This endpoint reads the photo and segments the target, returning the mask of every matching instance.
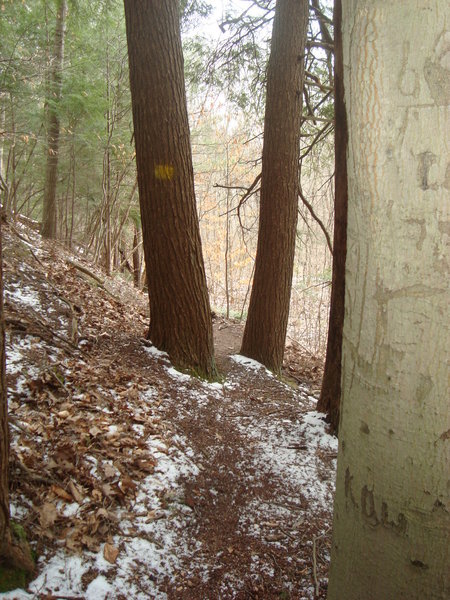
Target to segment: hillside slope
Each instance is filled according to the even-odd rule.
[[[224,382],[208,384],[173,369],[166,355],[144,341],[147,323],[147,298],[120,279],[107,279],[93,266],[54,243],[43,242],[33,230],[20,224],[4,226],[5,303],[7,332],[7,364],[11,434],[12,514],[25,528],[39,556],[38,575],[27,590],[0,595],[5,598],[170,599],[325,598],[337,440],[326,433],[322,416],[314,411],[316,401],[305,386],[288,385],[276,379],[259,364],[238,355],[240,326],[217,318],[215,336]]]

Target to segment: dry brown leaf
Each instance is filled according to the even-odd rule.
[[[278,542],[282,540],[286,537],[286,535],[282,533],[273,533],[275,534],[270,534],[264,537],[267,542]]]
[[[81,542],[83,546],[87,547],[90,551],[94,552],[98,552],[99,550],[99,543],[95,538],[88,535],[83,535],[81,538]]]
[[[47,502],[40,507],[39,512],[39,520],[42,528],[46,529],[52,526],[55,522],[58,515],[56,507],[54,504]]]
[[[112,466],[108,464],[105,464],[103,470],[104,470],[105,478],[107,479],[112,478],[117,476],[117,470]]]
[[[69,490],[74,500],[80,505],[83,501],[84,497],[81,490],[79,486],[77,485],[71,480],[68,485]]]
[[[141,470],[149,474],[153,474],[155,467],[156,462],[151,459],[146,459],[148,460],[139,460],[135,461],[135,463],[138,467]]]
[[[69,529],[64,532],[65,534],[66,546],[69,550],[76,551],[80,550],[81,546],[80,540],[82,532],[82,528],[78,525]]]
[[[115,495],[115,492],[110,484],[103,484],[101,487],[102,492],[104,496],[109,497],[111,497]]]
[[[107,560],[110,564],[115,564],[118,556],[119,552],[118,548],[108,543],[105,543],[103,554],[106,561]]]
[[[136,485],[131,478],[125,475],[121,478],[121,480],[119,484],[119,488],[125,495],[130,489],[133,493],[135,491],[137,487]]]
[[[94,489],[92,492],[92,499],[96,502],[101,502],[103,497],[101,491],[97,489]]]
[[[73,500],[72,496],[68,493],[62,488],[58,486],[54,485],[51,486],[51,491],[57,496],[62,499],[67,501],[68,502],[72,502]]]
[[[95,437],[102,433],[101,429],[100,429],[95,425],[89,429],[89,434],[93,437]]]

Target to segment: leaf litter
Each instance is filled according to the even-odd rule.
[[[316,401],[305,384],[285,384],[256,362],[237,355],[241,325],[215,317],[216,356],[225,381],[211,385],[174,370],[167,356],[144,341],[148,298],[120,280],[106,279],[94,266],[57,245],[45,242],[31,229],[18,223],[13,230],[4,226],[4,262],[8,388],[11,435],[11,516],[23,525],[38,556],[38,574],[25,591],[17,590],[0,596],[9,599],[73,597],[98,600],[107,598],[212,599],[326,598],[331,516],[337,446],[336,439],[327,434],[323,416],[315,411]],[[289,363],[288,374],[296,369]]]

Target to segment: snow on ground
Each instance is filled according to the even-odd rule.
[[[119,410],[113,404],[96,407],[88,428],[91,443],[103,435],[104,440],[114,440],[134,432],[140,451],[147,451],[155,461],[154,472],[134,482],[136,488],[131,506],[127,503],[111,505],[105,513],[119,525],[97,550],[82,549],[80,553],[69,553],[64,547],[66,539],[55,540],[56,551],[50,550],[39,558],[37,578],[30,583],[27,591],[17,590],[0,596],[6,600],[54,596],[82,597],[87,600],[167,598],[165,591],[168,582],[176,582],[187,565],[205,581],[212,577],[225,549],[208,563],[200,541],[193,536],[196,512],[185,498],[185,483],[195,479],[204,468],[205,456],[195,452],[188,437],[168,422],[167,435],[146,433],[145,424],[150,414],[165,418],[167,406],[176,401],[176,411],[189,417],[212,406],[217,420],[236,430],[249,445],[238,450],[239,461],[236,466],[244,481],[251,485],[258,473],[283,484],[286,498],[295,506],[299,501],[299,489],[307,501],[308,508],[294,512],[293,527],[300,530],[308,512],[331,508],[337,441],[327,434],[323,415],[314,411],[315,400],[301,388],[295,390],[278,381],[260,363],[239,355],[232,356],[234,367],[229,377],[222,383],[202,382],[174,369],[165,354],[153,347],[143,346],[142,350],[150,362],[159,365],[176,390],[176,395],[164,394],[164,390],[142,380],[138,388],[129,382],[129,393],[105,390],[99,382],[95,393],[124,403],[123,424],[112,420]],[[7,371],[10,377],[10,405],[13,409],[30,395],[29,383],[56,364],[66,375],[78,367],[54,348],[33,336],[7,335]],[[271,413],[258,413],[257,417],[248,413],[249,399],[238,394],[249,394],[245,383],[248,377],[258,377],[260,384],[274,390],[270,406],[277,407],[277,389],[288,390],[294,405],[301,409],[295,418]],[[293,517],[289,506],[265,502],[255,496],[240,516],[239,526],[249,534],[258,538],[277,521]],[[32,282],[26,285],[11,281],[4,292],[8,301],[39,314],[49,315],[48,307],[41,306],[43,299]],[[81,392],[70,396],[71,407],[67,402],[48,414],[52,427],[71,419],[76,423],[77,409],[95,401],[95,395],[88,396]],[[112,459],[88,451],[83,457],[91,476],[101,480],[106,468],[111,478],[119,474]],[[88,501],[87,497],[79,502],[55,501],[58,516],[83,519]],[[263,555],[251,555],[251,576],[274,575],[273,568]],[[32,508],[23,496],[12,493],[11,509],[12,516],[21,521]],[[230,588],[239,593],[242,582],[230,572],[223,577],[220,588],[224,598],[230,598]],[[219,435],[214,446],[209,449],[212,457],[217,456],[225,443]],[[47,432],[31,429],[31,435],[45,442]],[[227,393],[233,395],[232,414],[225,411]],[[314,598],[314,588],[308,585],[301,598]],[[264,402],[256,387],[251,402]],[[331,467],[326,473],[322,458],[329,455]],[[11,446],[20,453],[28,449],[17,446],[13,433]],[[41,364],[30,362],[32,352],[40,356]],[[79,358],[78,365],[91,368]],[[209,494],[218,496],[218,492],[212,487]],[[273,539],[273,543],[278,546],[283,542]],[[295,557],[300,566],[304,559]]]
[[[186,562],[202,570],[206,579],[215,565],[200,564],[201,546],[186,535],[187,526],[195,516],[191,508],[183,503],[183,489],[178,482],[197,476],[202,458],[194,454],[186,437],[176,434],[170,447],[157,436],[152,436],[147,442],[157,462],[155,472],[140,483],[133,508],[134,518],[129,520],[126,510],[119,512],[121,534],[113,536],[108,542],[120,551],[115,565],[104,559],[104,544],[98,553],[85,551],[80,555],[68,555],[62,548],[53,556],[42,556],[39,562],[39,576],[29,585],[28,592],[16,591],[0,595],[4,599],[34,599],[37,594],[56,594],[60,596],[81,595],[88,600],[99,600],[116,597],[120,594],[128,598],[142,598],[153,597],[163,600],[167,596],[161,589],[166,581],[172,581]],[[286,486],[301,486],[310,501],[315,505],[322,507],[331,503],[330,490],[321,480],[320,469],[315,452],[318,447],[332,453],[336,453],[336,440],[326,433],[324,421],[319,413],[312,411],[306,413],[301,421],[277,420],[261,423],[243,418],[237,424],[255,443],[252,459],[254,470],[271,473],[283,480]],[[191,389],[188,384],[190,377],[168,367],[167,372],[179,386],[182,381],[182,392],[188,404],[201,405],[209,401],[211,396],[219,399],[225,387],[220,384],[195,386]],[[267,522],[278,519],[286,508],[261,504],[257,500],[248,506],[244,524],[257,536],[261,534],[260,527],[261,514]],[[8,352],[9,368],[14,372],[20,364],[21,350],[24,346],[23,342],[11,344]],[[141,403],[151,403],[154,398],[154,390],[150,388],[141,392]],[[257,555],[253,559],[255,573],[269,568]],[[256,365],[247,361],[236,361],[245,369],[254,370]],[[13,506],[13,514],[20,514],[20,498]],[[239,381],[231,379],[224,384],[235,388],[239,386]],[[248,468],[244,461],[242,465],[243,477]],[[304,395],[298,393],[299,402],[304,401]],[[92,577],[87,586],[86,581]]]

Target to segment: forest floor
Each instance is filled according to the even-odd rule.
[[[107,278],[92,265],[56,244],[42,241],[34,229],[19,223],[3,227],[8,392],[11,430],[11,510],[13,519],[23,525],[38,556],[37,573],[27,590],[0,594],[0,598],[79,599],[184,599],[199,600],[256,599],[313,599],[326,597],[337,442],[328,432],[322,415],[314,411],[321,372],[320,359],[302,357],[292,343],[287,354],[284,380],[279,380],[258,363],[238,355],[243,325],[215,316],[214,327],[217,361],[223,377],[222,383],[207,383],[174,370],[167,356],[144,340],[148,321],[147,298],[119,278]]]

